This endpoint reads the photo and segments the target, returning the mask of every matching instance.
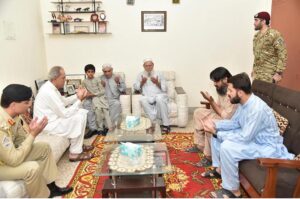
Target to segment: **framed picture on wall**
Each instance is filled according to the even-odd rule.
[[[69,85],[73,85],[76,90],[81,84],[81,79],[67,79],[66,82],[67,87]]]
[[[165,11],[141,11],[141,28],[142,32],[166,32],[167,28],[167,12]]]
[[[134,5],[135,1],[136,0],[127,0],[127,5]]]
[[[74,85],[68,85],[66,86],[67,90],[67,94],[69,95],[72,95],[76,93],[76,91]]]

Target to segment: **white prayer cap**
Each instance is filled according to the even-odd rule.
[[[107,69],[105,68],[109,68],[112,69],[112,65],[108,63],[102,65],[102,70]]]
[[[147,62],[152,62],[153,64],[153,60],[151,58],[147,58],[143,60],[143,64],[145,64]]]

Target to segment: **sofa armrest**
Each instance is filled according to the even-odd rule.
[[[296,160],[286,160],[280,159],[262,158],[258,158],[257,160],[260,165],[267,168],[265,183],[265,186],[261,196],[264,198],[272,198],[276,197],[276,187],[277,179],[278,167],[282,167],[294,169],[299,169],[300,167],[300,161]],[[300,177],[298,177],[298,181],[294,193],[294,197],[299,197],[300,193]]]
[[[175,87],[175,90],[177,94],[186,94],[186,93],[182,87]]]
[[[120,97],[120,101],[122,110],[122,114],[126,114],[127,115],[131,114],[131,95],[132,89],[130,88],[126,88],[125,92],[121,93]]]
[[[280,167],[291,168],[295,168],[300,169],[300,161],[298,160],[289,160],[279,159],[263,158],[258,158],[257,160],[261,166],[268,167]]]
[[[188,121],[188,102],[187,95],[183,88],[181,87],[175,87],[176,94],[175,95],[175,99],[177,106],[177,116],[178,114],[177,121],[177,126],[180,127],[184,127],[187,125]]]
[[[210,109],[210,103],[206,101],[200,101],[200,104],[205,105],[206,110],[207,109]]]

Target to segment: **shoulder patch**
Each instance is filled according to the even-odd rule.
[[[9,138],[10,137],[4,136],[2,142],[1,143],[4,148],[10,148],[12,144]]]

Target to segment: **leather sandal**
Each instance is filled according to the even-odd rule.
[[[240,198],[243,196],[241,195],[237,196],[235,195],[230,191],[226,189],[222,188],[223,189],[220,189],[210,193],[210,195],[214,198]]]
[[[196,146],[192,146],[194,147],[191,147],[185,150],[185,152],[194,153],[199,153],[203,151],[201,150]]]
[[[93,150],[94,148],[94,146],[90,145],[84,145],[82,146],[83,152],[87,152]]]
[[[220,180],[221,176],[216,170],[216,168],[212,169],[214,170],[209,170],[205,172],[204,171],[201,175],[202,177],[211,179],[218,178],[219,178]]]
[[[197,167],[208,167],[212,166],[212,161],[205,157],[203,158],[197,163],[196,164]]]
[[[69,161],[72,162],[81,161],[88,160],[94,157],[94,155],[90,153],[86,153],[82,152],[84,153],[78,154],[76,158],[69,158]]]

